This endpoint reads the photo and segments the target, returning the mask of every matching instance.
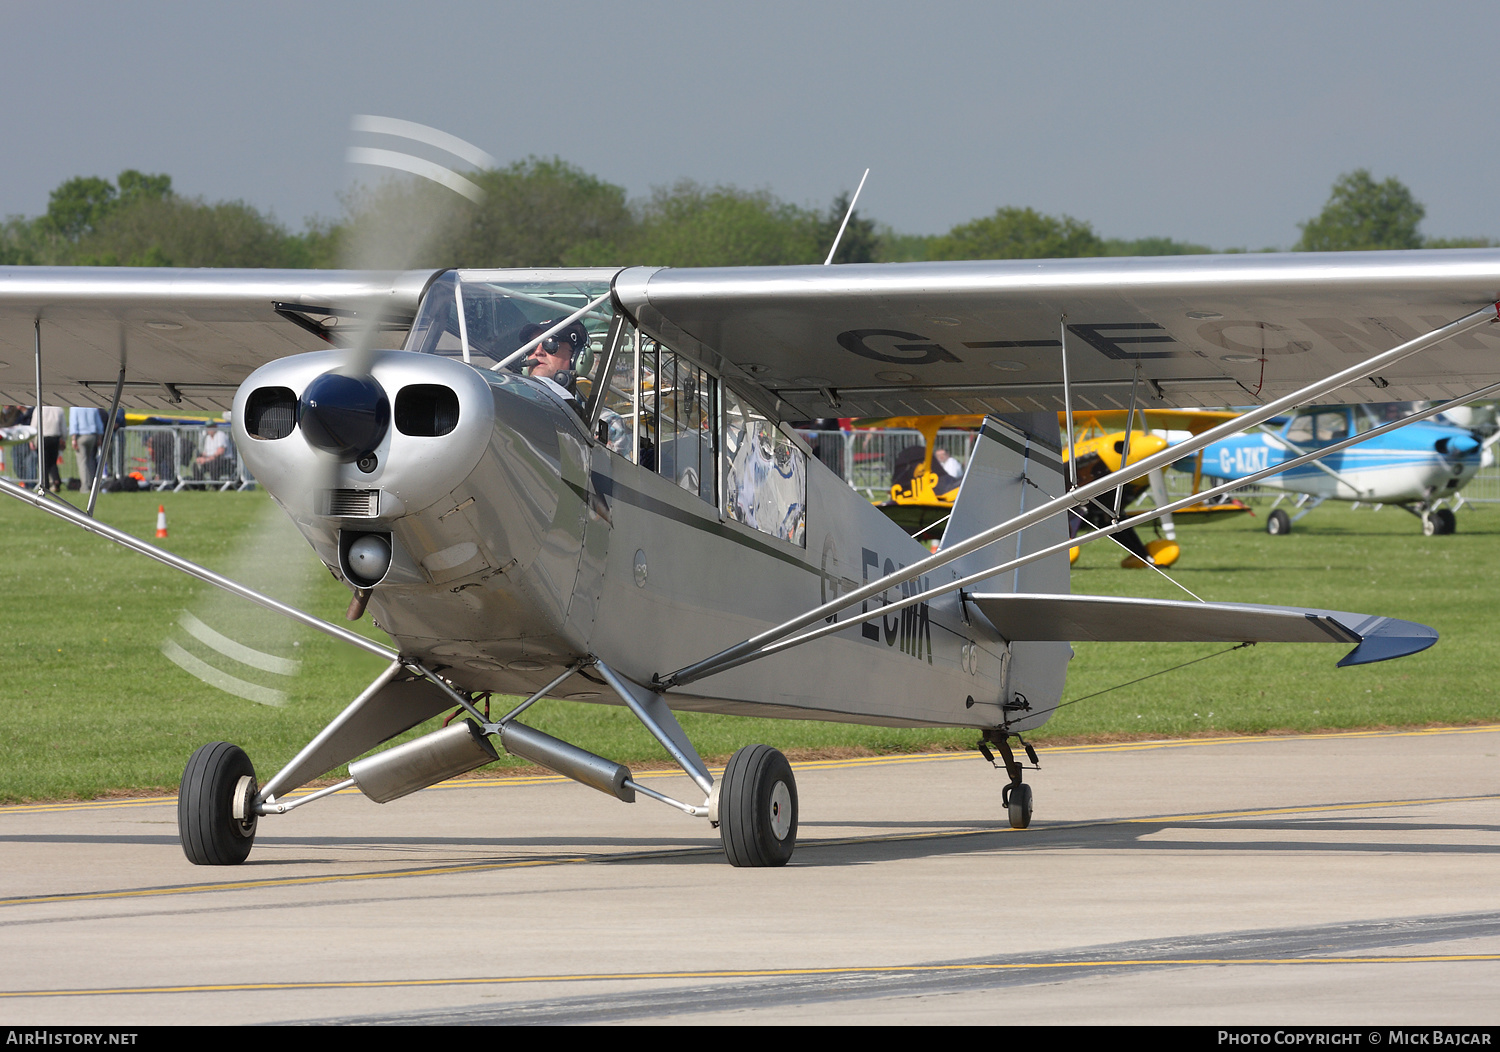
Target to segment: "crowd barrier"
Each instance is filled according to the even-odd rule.
[[[856,430],[803,432],[819,459],[836,474],[868,499],[877,500],[888,497],[896,458],[903,449],[923,443],[921,433],[914,430]],[[937,446],[967,465],[976,436],[972,431],[938,431]]]
[[[174,491],[195,488],[227,491],[252,489],[255,483],[239,456],[228,429],[213,429],[190,426],[132,426],[116,430],[106,461],[106,479],[134,478],[138,485],[154,491]],[[24,445],[4,447],[0,475],[35,486],[37,478],[37,452]],[[59,470],[64,481],[78,476],[75,454],[63,439]],[[79,480],[80,487],[86,487],[90,480]]]
[[[896,456],[906,447],[923,443],[921,434],[914,430],[857,431],[804,431],[820,460],[853,488],[872,501],[888,499]],[[977,435],[968,431],[938,431],[937,445],[967,466]],[[1192,490],[1192,474],[1169,469],[1163,474],[1169,497],[1175,499],[1188,495]],[[1233,494],[1246,501],[1272,500],[1283,492],[1247,485]],[[1485,469],[1496,475],[1496,501],[1500,503],[1500,471]],[[1483,471],[1473,485],[1478,486],[1485,476]]]

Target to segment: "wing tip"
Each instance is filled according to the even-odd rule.
[[[1439,635],[1435,629],[1415,622],[1386,618],[1373,629],[1357,633],[1362,637],[1360,643],[1337,663],[1337,668],[1373,663],[1408,656],[1428,649],[1438,641]]]

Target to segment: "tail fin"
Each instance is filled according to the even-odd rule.
[[[985,418],[941,544],[948,547],[1062,495],[1066,489],[1056,416],[1052,412]],[[1058,543],[1068,538],[1066,518],[1060,515],[956,560],[953,567],[962,577]],[[1067,551],[974,584],[975,591],[1045,594],[1067,594],[1070,590]]]
[[[1064,494],[1065,486],[1056,413],[1036,413],[1022,416],[988,417],[984,421],[942,542],[950,546]],[[1003,727],[1026,732],[1045,722],[1058,705],[1065,685],[1066,669],[1073,652],[1068,642],[1045,640],[1011,640],[996,626],[1006,643],[1001,698]],[[1061,514],[954,561],[953,567],[962,577],[1064,541],[1068,535],[1067,521]],[[969,586],[974,592],[1066,595],[1070,590],[1067,549],[1056,554]]]

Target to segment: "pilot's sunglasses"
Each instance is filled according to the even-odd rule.
[[[555,336],[550,336],[540,341],[539,345],[541,349],[550,354],[557,354],[565,350],[570,351],[572,346],[567,340],[559,338]]]

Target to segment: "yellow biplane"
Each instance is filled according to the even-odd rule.
[[[945,521],[959,493],[961,473],[954,472],[936,441],[939,430],[977,429],[984,419],[977,415],[939,415],[856,419],[854,428],[915,430],[922,435],[922,445],[909,447],[896,456],[889,496],[876,505],[915,538],[931,533]],[[1118,471],[1168,447],[1168,439],[1158,432],[1185,431],[1195,435],[1239,415],[1225,410],[1136,409],[1127,428],[1127,410],[1088,410],[1074,413],[1072,443],[1063,455],[1064,464],[1076,460],[1076,479],[1084,483]],[[1144,568],[1147,559],[1156,566],[1170,566],[1180,555],[1175,528],[1178,523],[1209,522],[1253,511],[1239,499],[1223,499],[1196,504],[1160,518],[1161,538],[1144,545],[1128,530],[1117,537],[1130,553],[1121,563],[1125,568]],[[1084,524],[1103,525],[1112,508],[1118,513],[1150,489],[1157,505],[1167,503],[1165,483],[1160,470],[1122,481],[1117,503],[1107,499],[1083,509]],[[1194,466],[1193,493],[1201,489],[1202,461],[1200,453]],[[1067,414],[1059,412],[1059,426],[1067,436]],[[929,546],[938,549],[941,533],[929,539]],[[1077,547],[1070,554],[1076,562]]]

